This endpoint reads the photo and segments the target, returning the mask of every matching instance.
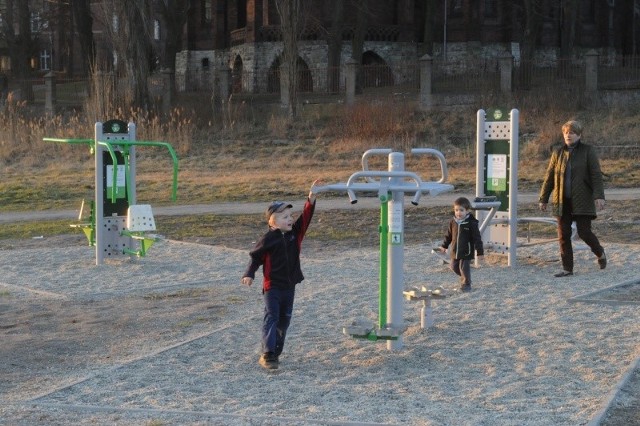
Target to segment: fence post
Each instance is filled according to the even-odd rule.
[[[0,72],[0,106],[5,103],[9,93],[9,84],[7,75],[2,72]]]
[[[174,71],[169,68],[162,70],[163,86],[162,106],[162,110],[164,114],[169,114],[170,111],[173,104],[174,92],[174,83],[173,85],[174,77]]]
[[[219,122],[224,125],[225,115],[229,112],[226,108],[230,99],[232,75],[232,70],[222,64],[221,68],[214,69],[213,80],[212,107],[214,114],[214,118],[221,116],[223,120]]]
[[[45,113],[52,115],[55,113],[56,99],[56,95],[55,76],[53,72],[49,72],[44,76],[45,84]]]
[[[227,67],[219,70],[219,86],[218,88],[220,97],[221,97],[223,104],[227,102],[231,93],[232,70]]]
[[[347,105],[353,105],[355,101],[356,78],[358,62],[354,58],[350,58],[345,61],[346,69],[345,77],[346,79],[345,83],[346,95],[346,101],[345,101]]]
[[[433,60],[431,56],[426,54],[419,59],[420,69],[420,103],[421,107],[427,109],[431,108],[433,104],[432,89],[432,72]]]
[[[595,50],[591,49],[585,55],[585,86],[586,92],[597,92],[598,88],[598,69],[599,55]]]
[[[279,68],[280,72],[280,104],[283,109],[288,109],[289,105],[289,86],[288,71],[287,64],[283,63]]]
[[[502,93],[510,93],[512,90],[513,59],[513,55],[507,52],[506,52],[498,58],[499,62],[500,76],[500,89]]]

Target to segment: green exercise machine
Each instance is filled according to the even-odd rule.
[[[113,119],[106,122],[95,122],[95,139],[75,139],[43,138],[47,142],[88,145],[95,158],[95,195],[89,206],[90,214],[87,222],[71,225],[81,228],[89,241],[90,246],[95,247],[96,265],[101,265],[107,257],[123,255],[145,256],[148,249],[163,237],[152,233],[156,228],[151,206],[146,204],[136,204],[136,147],[160,147],[168,149],[173,161],[172,201],[176,201],[177,191],[178,160],[175,151],[169,143],[152,141],[136,141],[136,124]],[[82,218],[85,205],[83,200],[80,216]]]

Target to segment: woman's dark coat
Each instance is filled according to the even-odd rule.
[[[551,213],[555,216],[561,216],[563,209],[565,173],[568,161],[571,161],[571,192],[572,214],[596,217],[595,199],[605,199],[602,174],[598,157],[593,147],[579,141],[569,156],[569,150],[565,145],[553,151],[544,179],[539,196],[539,203],[548,203],[550,195],[553,207]]]

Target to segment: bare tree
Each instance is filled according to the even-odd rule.
[[[424,8],[424,14],[423,39],[423,43],[422,48],[420,52],[420,56],[423,56],[425,54],[433,55],[433,47],[435,28],[435,0],[423,0]]]
[[[166,33],[162,39],[164,43],[160,58],[160,66],[164,69],[169,69],[175,72],[175,62],[177,52],[181,49],[182,45],[183,28],[187,20],[190,2],[186,0],[157,0],[156,3],[158,15],[162,21],[162,28],[166,28]],[[175,79],[175,73],[171,73],[170,89],[174,94],[176,90]]]
[[[364,43],[366,35],[369,15],[368,4],[368,0],[353,0],[357,12],[356,19],[356,25],[352,42],[352,58],[359,64],[356,76],[356,86],[355,91],[359,94],[363,92],[364,79],[362,66],[362,62],[364,47]]]
[[[332,3],[333,12],[331,22],[331,26],[328,35],[328,61],[327,78],[329,91],[334,92],[339,91],[339,72],[341,61],[342,39],[342,35],[344,27],[344,0],[333,0]]]
[[[562,70],[569,66],[575,43],[576,24],[578,13],[578,2],[575,0],[562,0],[560,7],[561,7],[561,14],[560,49],[560,69]]]
[[[536,44],[542,25],[541,0],[522,0],[513,4],[515,16],[521,16],[523,20],[522,24],[516,21],[513,25],[517,28],[521,26],[521,64],[518,70],[522,86],[526,88],[530,86]]]
[[[22,99],[31,100],[33,96],[31,81],[32,70],[30,61],[34,54],[34,48],[35,44],[32,38],[29,2],[22,0],[6,0],[5,5],[5,11],[2,17],[2,32],[7,42],[11,64],[11,72],[14,77],[21,77],[21,82],[20,86]]]
[[[147,81],[151,71],[152,55],[151,37],[152,33],[152,24],[151,9],[147,1],[143,0],[122,0],[125,5],[125,32],[127,36],[126,43],[126,56],[127,60],[125,63],[126,74],[129,78],[133,95],[133,104],[147,110],[150,106],[150,98]]]
[[[183,33],[183,28],[187,20],[188,14],[190,7],[190,2],[186,0],[157,0],[157,9],[159,16],[162,20],[163,26],[166,29],[166,33],[163,38],[164,44],[164,48],[160,60],[160,64],[162,68],[175,69],[175,60],[177,52],[181,49]]]
[[[283,46],[282,77],[285,88],[287,91],[287,102],[288,116],[292,121],[297,117],[298,81],[298,39],[301,25],[301,0],[276,0],[276,7],[280,17]]]
[[[73,21],[71,5],[69,0],[48,0],[47,7],[32,6],[32,36],[37,45],[41,49],[49,49],[52,54],[49,63],[49,58],[43,58],[46,62],[40,62],[41,70],[48,69],[59,71],[64,71],[67,75],[72,76],[74,72],[74,60],[82,56],[73,54],[74,44],[76,37],[76,32],[69,29],[73,29]],[[42,29],[47,32],[41,32]]]
[[[153,57],[153,52],[151,43],[152,25],[151,3],[145,0],[112,0],[102,3],[102,13],[105,19],[105,27],[107,38],[114,53],[114,59],[116,70],[121,76],[119,82],[125,85],[124,90],[119,90],[120,95],[125,97],[125,102],[131,106],[139,107],[146,110],[150,107],[150,96],[147,81],[150,74]]]
[[[70,4],[73,18],[74,25],[78,34],[78,39],[80,46],[80,55],[82,71],[83,75],[88,75],[95,65],[95,47],[93,35],[93,18],[90,9],[90,0],[71,0]]]

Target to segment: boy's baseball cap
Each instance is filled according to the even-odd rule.
[[[267,222],[269,220],[272,214],[281,212],[288,208],[293,208],[292,204],[280,201],[274,201],[274,202],[270,204],[265,213]]]

